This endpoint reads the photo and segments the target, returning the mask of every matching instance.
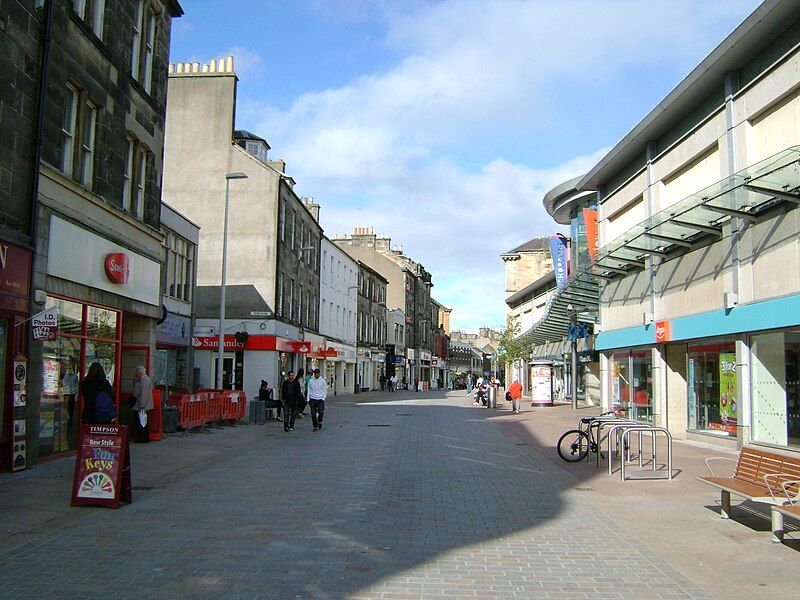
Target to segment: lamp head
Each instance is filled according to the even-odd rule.
[[[230,172],[225,175],[225,179],[227,180],[238,179],[244,179],[248,178],[248,175],[242,172]]]

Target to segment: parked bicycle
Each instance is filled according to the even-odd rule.
[[[619,410],[613,410],[599,414],[598,416],[582,417],[580,421],[579,428],[566,431],[559,439],[557,445],[557,451],[561,459],[567,462],[579,462],[587,458],[590,452],[594,454],[598,453],[601,445],[607,438],[608,433],[597,440],[596,433],[599,429],[598,425],[600,421],[618,420],[622,421],[621,417],[624,412]],[[599,458],[604,458],[601,454]],[[627,452],[627,448],[623,450]]]

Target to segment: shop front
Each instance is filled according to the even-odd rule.
[[[26,365],[28,326],[26,322],[30,313],[29,288],[32,253],[28,250],[0,239],[0,470],[5,471],[23,469],[27,463],[27,429],[26,425],[27,395],[17,375],[19,364]]]
[[[191,385],[192,357],[192,321],[188,316],[165,312],[164,320],[156,326],[156,350],[153,381],[155,385],[178,389],[189,389]]]
[[[31,374],[37,411],[29,417],[34,419],[36,459],[61,455],[76,450],[78,428],[81,421],[93,419],[93,415],[84,415],[79,384],[93,363],[99,363],[115,391],[121,421],[126,424],[130,412],[123,398],[131,391],[136,367],[142,365],[153,375],[152,357],[155,344],[155,328],[160,309],[160,280],[161,266],[159,262],[116,241],[99,235],[57,215],[49,217],[46,280],[38,282],[47,290],[43,309],[55,312],[57,329],[52,338],[34,342]]]
[[[327,351],[325,362],[325,375],[329,388],[330,393],[334,395],[352,393],[354,392],[356,357],[356,350],[355,346],[335,342],[327,340]]]
[[[419,369],[420,375],[419,375],[421,391],[425,391],[430,390],[432,373],[432,352],[424,350],[418,350],[419,362]]]

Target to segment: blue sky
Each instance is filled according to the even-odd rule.
[[[372,226],[433,272],[435,298],[453,308],[454,327],[503,326],[504,279],[501,253],[537,235],[546,235],[558,229],[542,208],[541,198],[550,188],[589,169],[759,4],[754,0],[550,0],[546,1],[478,0],[338,0],[279,1],[229,0],[223,4],[206,0],[182,0],[186,15],[174,22],[171,61],[203,60],[233,54],[239,79],[237,125],[265,137],[272,147],[271,158],[284,158],[299,194],[314,197],[322,206],[321,222],[328,236],[350,232],[354,226]]]

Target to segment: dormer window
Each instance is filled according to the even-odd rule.
[[[267,158],[268,148],[264,142],[248,140],[245,145],[245,149],[251,154],[263,162],[265,162],[269,159]]]

